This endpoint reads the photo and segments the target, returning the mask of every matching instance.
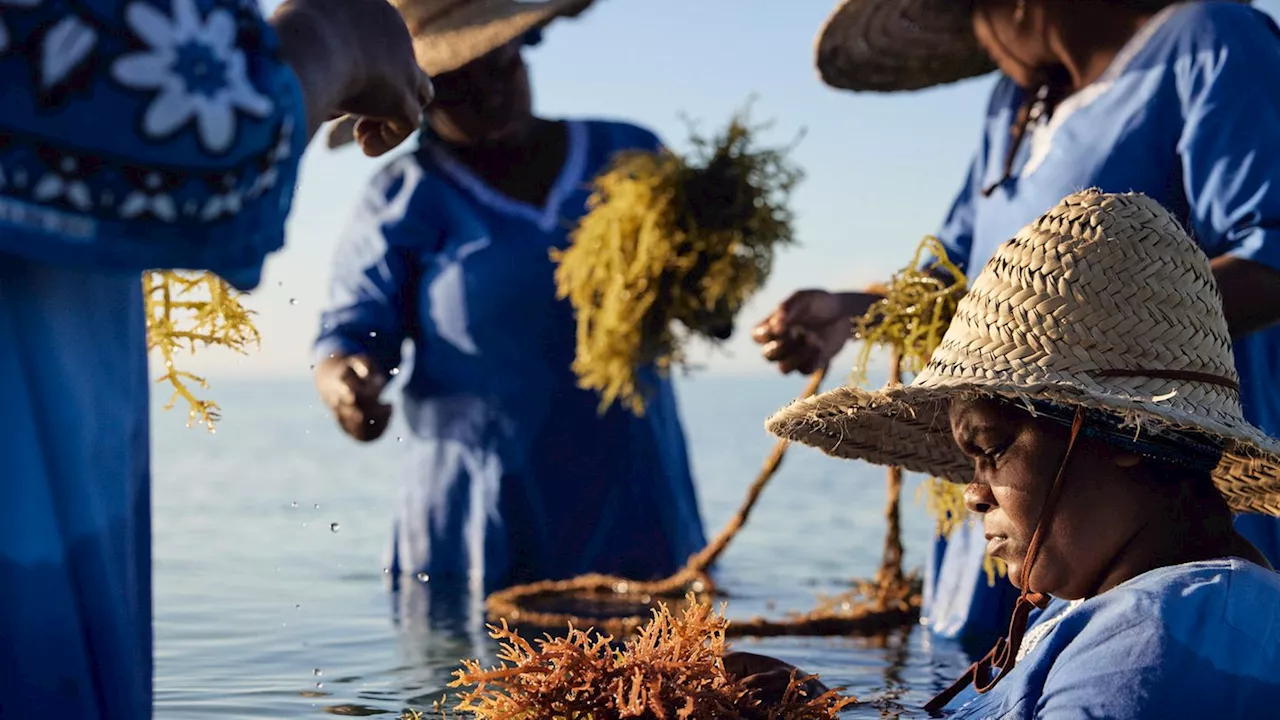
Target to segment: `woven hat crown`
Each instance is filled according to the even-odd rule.
[[[922,388],[998,385],[1003,395],[1021,390],[1031,394],[1051,387],[1056,393],[1104,396],[1112,406],[1155,404],[1171,417],[1195,417],[1229,426],[1242,424],[1231,340],[1221,308],[1220,297],[1208,259],[1166,210],[1143,195],[1108,195],[1092,190],[1072,195],[1000,247],[962,301],[945,338],[913,385]]]

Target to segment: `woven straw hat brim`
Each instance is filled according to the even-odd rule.
[[[972,32],[970,3],[962,0],[846,0],[832,15],[820,32],[816,52],[816,64],[823,81],[834,88],[858,91],[887,92],[917,90],[985,74],[995,70],[995,66],[978,44]]]
[[[399,10],[412,34],[415,54],[421,66],[431,77],[456,70],[535,29],[542,27],[559,17],[577,15],[589,7],[595,0],[548,0],[541,2],[514,0],[477,0],[456,3],[444,13],[436,6],[422,5],[414,0],[392,0],[392,4]],[[356,119],[347,116],[334,123],[329,130],[327,141],[329,148],[338,148],[353,142]]]
[[[1113,376],[1104,371],[1146,369],[1199,374],[1236,381],[1231,343],[1209,261],[1164,209],[1142,195],[1104,195],[1093,191],[1073,195],[1001,247],[962,301],[940,346],[913,384],[874,392],[845,387],[790,405],[768,421],[767,428],[780,437],[819,448],[831,455],[896,466],[962,483],[969,482],[974,468],[950,437],[948,405],[956,397],[987,396],[1019,401],[1037,399],[1109,412],[1133,425],[1136,433],[1157,428],[1191,430],[1220,439],[1226,450],[1212,477],[1234,511],[1280,515],[1280,445],[1243,419],[1237,392],[1216,383],[1135,375]]]
[[[543,2],[512,0],[476,0],[459,4],[455,11],[427,14],[415,0],[391,0],[405,19],[413,37],[415,52],[420,65],[430,75],[438,75],[458,69],[536,28],[543,26],[558,17],[577,14],[589,6],[593,0],[547,0]]]
[[[823,81],[832,87],[854,91],[889,92],[917,90],[955,82],[992,72],[997,68],[978,43],[972,31],[971,2],[967,0],[846,0],[831,16],[820,32],[816,52],[816,64]],[[1246,4],[1252,0],[1236,0]]]

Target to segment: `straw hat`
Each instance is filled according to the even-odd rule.
[[[815,60],[823,81],[833,87],[850,90],[886,92],[916,90],[953,82],[988,73],[996,69],[973,35],[971,20],[972,0],[846,0],[831,16],[819,35]]]
[[[429,75],[434,76],[456,70],[531,31],[542,27],[557,18],[577,16],[595,0],[389,0],[403,16],[412,36],[418,62]],[[332,149],[352,142],[355,118],[345,117],[330,129],[328,144]]]
[[[776,435],[819,448],[832,455],[892,465],[957,482],[969,482],[974,468],[949,435],[948,401],[959,395],[995,396],[1015,400],[1044,400],[1111,413],[1133,425],[1135,433],[1153,430],[1193,430],[1224,442],[1224,456],[1212,476],[1233,510],[1280,514],[1280,445],[1243,419],[1231,342],[1209,261],[1166,210],[1142,194],[1112,195],[1092,190],[1072,195],[1000,247],[958,307],[954,320],[927,366],[911,384],[872,392],[846,387],[795,403],[768,421],[768,429]]]

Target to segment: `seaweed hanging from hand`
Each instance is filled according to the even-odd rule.
[[[553,252],[558,297],[571,301],[577,316],[576,356],[573,365],[581,387],[600,393],[602,411],[619,401],[636,414],[643,413],[647,389],[637,377],[642,368],[652,367],[663,373],[685,362],[685,346],[692,336],[717,341],[728,339],[741,306],[767,281],[777,247],[794,243],[789,195],[803,175],[787,158],[789,149],[760,149],[755,146],[754,129],[740,113],[720,135],[708,139],[693,133],[691,154],[630,151],[617,154],[609,168],[595,180],[588,213],[582,218],[567,249]]]
[[[209,385],[204,378],[178,368],[175,358],[179,352],[195,353],[198,347],[221,346],[245,355],[250,345],[260,344],[260,336],[252,321],[253,313],[238,302],[240,295],[218,276],[205,272],[151,271],[142,275],[148,351],[158,350],[166,372],[157,379],[158,383],[168,382],[174,391],[164,409],[172,409],[180,399],[188,403],[188,426],[198,422],[213,431],[221,410],[215,402],[197,397],[190,384],[206,390]]]

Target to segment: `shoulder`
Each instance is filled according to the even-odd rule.
[[[656,132],[637,124],[621,120],[603,119],[581,119],[570,121],[583,127],[595,143],[604,145],[610,150],[655,150],[663,146]]]
[[[1157,59],[1179,62],[1175,70],[1184,71],[1202,62],[1215,63],[1231,59],[1232,53],[1256,57],[1260,52],[1280,58],[1280,29],[1268,14],[1241,2],[1223,1],[1185,3],[1158,22],[1159,26],[1151,30],[1148,40]]]
[[[1149,572],[1085,602],[1061,624],[1085,646],[1121,643],[1132,650],[1143,645],[1169,648],[1230,663],[1224,652],[1241,661],[1262,655],[1274,656],[1280,639],[1280,575],[1234,557],[1161,568]]]

